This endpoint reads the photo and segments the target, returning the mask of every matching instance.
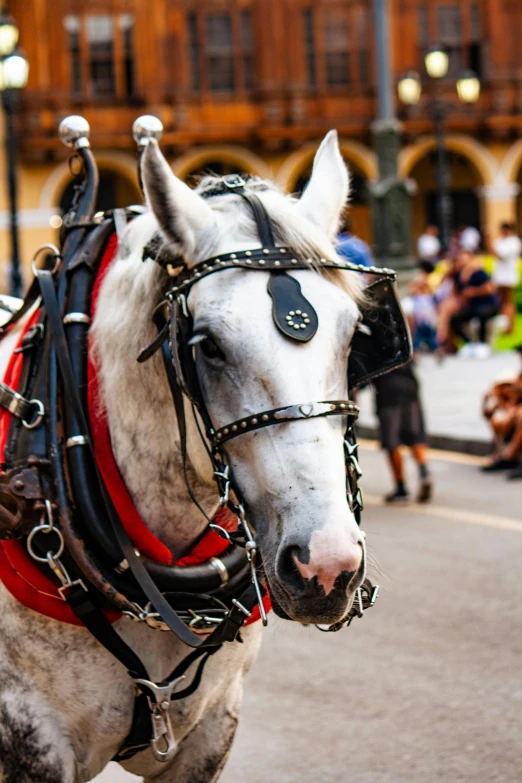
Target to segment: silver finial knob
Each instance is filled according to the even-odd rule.
[[[90,132],[90,125],[84,117],[77,115],[71,115],[62,120],[59,127],[59,136],[62,142],[67,146],[77,149],[88,147],[90,146],[89,138]]]
[[[133,138],[140,147],[144,147],[149,143],[150,139],[160,140],[163,134],[163,125],[160,119],[152,115],[141,115],[134,123],[132,129]]]

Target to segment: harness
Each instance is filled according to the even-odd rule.
[[[275,326],[289,339],[304,342],[313,339],[318,327],[318,316],[289,271],[319,266],[374,274],[377,280],[370,284],[363,321],[353,341],[348,371],[349,389],[409,360],[411,352],[410,338],[397,297],[392,270],[368,269],[329,259],[303,259],[290,248],[276,245],[271,224],[261,201],[239,177],[223,178],[221,191],[239,194],[252,209],[262,247],[208,259],[189,270],[170,263],[173,284],[153,316],[159,334],[137,359],[144,362],[160,349],[177,419],[184,474],[189,495],[203,513],[187,478],[187,426],[184,403],[186,397],[204,425],[200,433],[211,461],[222,513],[209,521],[207,535],[221,541],[218,557],[193,565],[172,564],[169,551],[142,524],[128,525],[130,510],[119,505],[125,489],[110,493],[120,473],[108,457],[107,428],[88,417],[95,379],[88,358],[88,331],[103,271],[115,253],[114,230],[120,230],[140,209],[120,210],[93,217],[98,180],[96,165],[84,132],[61,133],[83,162],[84,176],[62,230],[60,249],[47,244],[36,253],[45,257],[42,267],[33,262],[35,277],[22,306],[0,329],[1,337],[41,300],[19,347],[24,357],[17,389],[0,383],[0,405],[11,414],[0,477],[0,539],[24,546],[45,579],[52,581],[71,615],[126,667],[138,690],[132,728],[115,760],[127,759],[150,745],[157,760],[169,761],[177,749],[169,715],[170,702],[190,696],[199,686],[207,660],[227,642],[241,641],[241,628],[258,616],[267,625],[268,594],[259,577],[262,564],[247,513],[248,506],[230,470],[223,445],[241,434],[293,420],[339,415],[346,419],[345,452],[348,503],[359,524],[363,504],[358,482],[361,475],[353,426],[359,410],[353,400],[297,401],[294,405],[265,410],[216,428],[212,422],[198,381],[196,352],[191,344],[193,323],[186,300],[192,287],[205,277],[233,267],[267,274]],[[118,634],[111,622],[122,614],[157,629],[171,631],[192,650],[162,683],[153,683],[143,662]],[[337,631],[373,604],[379,591],[366,578],[346,618],[324,630]],[[191,664],[197,664],[191,683],[179,688]],[[168,248],[156,240],[155,258],[168,256]],[[136,550],[136,529],[142,533]]]

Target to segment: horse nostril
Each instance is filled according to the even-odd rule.
[[[296,564],[296,560],[301,553],[301,547],[293,545],[283,549],[278,554],[276,570],[278,576],[282,583],[288,588],[294,591],[303,589],[304,580]]]

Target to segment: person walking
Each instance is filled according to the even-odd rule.
[[[495,257],[495,264],[492,276],[493,281],[497,287],[500,301],[500,312],[506,319],[505,334],[512,334],[516,315],[516,309],[514,301],[514,290],[520,282],[520,260],[522,253],[522,241],[516,233],[514,224],[507,222],[500,224],[500,236],[489,245]]]
[[[373,380],[377,416],[379,420],[381,445],[387,454],[395,485],[394,491],[383,498],[387,504],[403,504],[409,502],[410,496],[406,486],[403,457],[401,451],[401,445],[408,446],[411,450],[418,467],[420,482],[416,500],[420,503],[426,503],[432,498],[432,482],[430,476],[427,455],[427,447],[423,413],[419,393],[419,384],[413,369],[412,362]]]

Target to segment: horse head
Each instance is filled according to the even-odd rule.
[[[345,416],[317,418],[303,418],[243,433],[223,446],[236,483],[246,500],[248,516],[253,524],[273,605],[279,615],[304,623],[333,623],[345,616],[365,575],[364,539],[347,501],[344,450]],[[339,270],[318,270],[312,266],[290,272],[319,317],[315,337],[306,343],[286,337],[274,324],[271,298],[267,290],[269,272],[228,269],[204,278],[191,287],[186,303],[194,324],[190,340],[205,405],[215,428],[264,410],[322,400],[347,399],[347,365],[350,346],[359,317],[358,303],[362,296],[357,274]],[[148,202],[174,257],[189,268],[212,256],[259,248],[258,231],[249,206],[239,194],[223,192],[219,179],[206,177],[194,191],[176,177],[153,140],[142,158],[142,175]],[[349,192],[349,176],[339,150],[336,132],[329,132],[317,152],[309,185],[299,200],[286,195],[262,180],[248,179],[244,189],[260,199],[273,227],[276,244],[290,246],[303,258],[336,258],[333,241]],[[212,480],[203,461],[192,453],[192,463],[202,479]]]

